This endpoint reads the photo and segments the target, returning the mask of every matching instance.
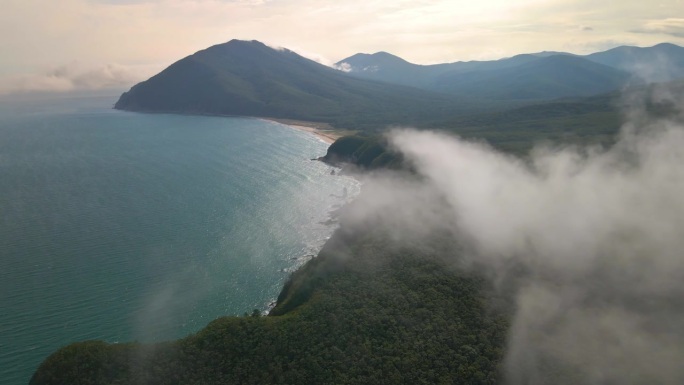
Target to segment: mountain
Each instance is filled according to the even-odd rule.
[[[114,108],[134,111],[232,115],[326,122],[336,127],[360,130],[380,130],[393,125],[434,126],[435,122],[453,121],[461,116],[495,112],[538,102],[570,97],[585,97],[621,89],[626,85],[651,80],[667,80],[684,76],[684,48],[669,44],[662,44],[649,48],[623,47],[585,56],[548,51],[518,55],[500,60],[460,62],[430,65],[418,65],[386,52],[354,55],[337,63],[336,69],[322,65],[286,49],[275,49],[257,41],[232,40],[203,50],[178,61],[148,80],[136,85],[121,96]],[[647,69],[657,69],[660,76],[650,76]]]
[[[357,77],[432,90],[437,78],[447,73],[467,73],[477,70],[491,70],[509,68],[535,59],[533,55],[518,55],[514,57],[495,61],[474,61],[427,65],[421,65],[410,63],[399,57],[385,52],[379,52],[374,54],[356,54],[335,64],[338,68],[342,68],[350,74]]]
[[[355,78],[335,69],[325,66],[285,49],[275,49],[257,41],[232,40],[203,50],[178,61],[148,80],[136,85],[122,95],[115,105],[117,109],[136,111],[234,115],[292,119],[327,122],[340,127],[367,128],[381,128],[390,124],[407,124],[423,121],[428,117],[441,117],[473,107],[473,103],[445,95],[418,89]]]
[[[438,77],[431,88],[438,91],[492,99],[553,99],[574,96],[588,96],[608,92],[619,88],[628,82],[631,77],[628,73],[578,57],[567,55],[553,55],[533,59],[518,65],[493,69],[459,73],[450,72]]]
[[[650,82],[658,82],[681,79],[684,78],[684,48],[673,44],[664,43],[651,47],[643,47],[623,46],[585,56],[589,60],[623,70],[627,71],[641,77]]]
[[[627,83],[630,77],[626,72],[573,55],[544,53],[519,55],[502,60],[482,62],[463,62],[426,66],[421,66],[407,62],[400,58],[383,52],[371,55],[357,54],[339,63],[351,74],[363,78],[417,87],[428,90],[484,99],[503,100],[536,100],[551,99],[574,96],[587,96],[615,90]]]
[[[684,48],[671,44],[663,43],[650,48],[623,47],[584,56],[561,52],[549,51],[519,55],[494,61],[475,61],[428,65],[418,65],[384,52],[373,54],[357,54],[336,63],[351,75],[361,78],[417,87],[422,89],[478,98],[506,100],[538,100],[593,95],[618,89],[631,82],[652,81],[668,81],[684,78]]]
[[[641,79],[656,80],[684,77],[684,48],[669,44],[661,44],[650,48],[622,47],[584,57],[558,52],[544,52],[518,55],[500,60],[460,62],[430,65],[418,65],[386,52],[354,55],[337,63],[339,70],[319,64],[286,49],[275,49],[257,41],[233,41],[213,46],[182,59],[148,80],[134,86],[120,97],[114,108],[133,111],[233,115],[325,122],[337,127],[361,130],[377,130],[393,125],[424,126],[463,115],[495,111],[540,101],[560,98],[589,96],[620,89],[634,80],[635,71]],[[646,76],[649,68],[660,70],[660,77]]]
[[[336,64],[339,68],[358,77],[414,87],[422,87],[433,77],[443,72],[448,69],[448,65],[424,66],[410,63],[399,57],[385,52],[379,52],[372,54],[366,54],[360,53],[352,56]]]

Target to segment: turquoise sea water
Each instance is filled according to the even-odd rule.
[[[274,123],[253,119],[130,113],[111,110],[117,94],[0,99],[0,378],[5,385],[26,384],[39,362],[60,346],[79,340],[100,339],[110,342],[138,340],[153,341],[177,338],[196,331],[216,317],[266,309],[277,295],[288,274],[316,253],[335,228],[325,223],[331,211],[355,194],[359,185],[348,177],[331,175],[331,167],[309,159],[323,155],[328,146],[311,135]]]

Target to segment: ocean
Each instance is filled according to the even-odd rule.
[[[196,332],[216,317],[268,310],[289,274],[317,253],[335,228],[329,221],[331,213],[359,191],[359,183],[347,176],[331,175],[332,167],[310,159],[323,155],[328,145],[312,135],[272,122],[257,119],[121,112],[111,108],[119,93],[30,97],[0,98],[0,380],[7,385],[26,384],[41,361],[61,346],[78,341],[98,339],[110,342],[141,341],[147,342],[174,339]]]

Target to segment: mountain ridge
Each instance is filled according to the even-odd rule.
[[[589,95],[618,89],[627,82],[631,83],[672,81],[684,78],[684,48],[670,43],[662,43],[651,47],[620,46],[606,51],[583,55],[577,55],[565,52],[549,51],[516,55],[511,57],[488,61],[459,61],[450,63],[427,65],[414,64],[395,56],[404,62],[403,69],[396,66],[384,68],[382,64],[369,61],[374,54],[366,54],[364,66],[359,65],[358,54],[339,61],[336,65],[345,67],[352,76],[412,86],[428,90],[483,97],[489,95],[507,95],[506,99],[521,99],[520,93],[525,93],[524,84],[530,85],[534,88],[540,86],[538,78],[531,74],[519,80],[520,85],[507,89],[482,81],[478,85],[462,89],[457,86],[461,83],[473,83],[473,77],[483,79],[489,70],[491,78],[515,75],[508,70],[537,61],[543,64],[543,59],[555,56],[575,57],[579,69],[588,69],[592,63],[607,66],[600,70],[596,66],[591,72],[594,80],[604,84],[589,92],[584,92],[580,89],[567,93],[567,86],[583,81],[583,74],[560,73],[555,76],[554,83],[565,83],[566,91],[550,92],[537,95],[544,99]],[[501,74],[492,74],[491,71],[501,71]],[[543,71],[550,72],[553,68],[547,68]],[[597,78],[597,71],[604,74]],[[628,73],[630,77],[625,77],[623,73]],[[374,68],[368,72],[366,68]],[[625,78],[618,81],[618,77]]]
[[[113,108],[143,112],[166,112],[266,117],[325,122],[340,127],[380,128],[390,124],[419,123],[428,115],[445,117],[455,111],[473,108],[474,103],[449,95],[352,77],[340,71],[305,58],[289,50],[271,48],[258,41],[233,40],[197,52],[176,62],[151,78],[134,86],[120,97]]]
[[[514,66],[499,68],[487,71],[475,71],[463,74],[453,74],[450,78],[448,73],[437,78],[433,89],[444,92],[458,94],[466,94],[495,99],[554,99],[575,96],[589,96],[611,91],[619,88],[629,82],[630,76],[622,71],[614,70],[607,66],[573,56],[563,55],[552,55],[529,60]],[[496,85],[488,88],[484,85]]]
[[[642,84],[653,78],[630,70],[641,60],[653,56],[653,51],[668,55],[668,71],[659,71],[668,77],[684,77],[684,48],[667,43],[645,48],[623,47],[584,56],[548,51],[520,55],[493,61],[478,61],[417,65],[384,51],[373,54],[356,54],[330,67],[306,58],[286,48],[273,48],[258,41],[231,40],[199,51],[174,63],[156,75],[124,92],[113,107],[133,111],[246,116],[319,122],[338,128],[366,131],[376,131],[399,125],[433,127],[435,122],[452,121],[461,116],[500,111],[525,105],[571,97],[586,97],[619,90],[628,85]]]

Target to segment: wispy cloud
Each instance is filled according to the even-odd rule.
[[[339,70],[343,72],[351,72],[352,68],[350,64],[345,62],[343,62],[339,64],[334,64],[334,68]]]
[[[108,88],[122,88],[129,87],[141,80],[152,69],[133,68],[116,64],[112,64],[96,67],[85,67],[77,62],[57,67],[40,74],[28,74],[11,77],[0,83],[0,94],[5,94],[31,92],[60,92],[78,90],[94,90]]]
[[[447,251],[459,265],[487,276],[505,293],[513,297],[515,309],[507,350],[506,371],[508,384],[636,384],[653,383],[671,385],[684,383],[684,330],[680,327],[684,321],[684,258],[684,200],[681,191],[684,181],[684,112],[680,91],[657,87],[652,91],[627,95],[624,102],[627,121],[614,147],[562,148],[539,147],[524,160],[498,152],[481,143],[470,142],[442,133],[399,130],[390,135],[391,143],[411,162],[420,178],[401,178],[383,175],[367,178],[362,195],[344,218],[352,227],[389,229],[393,239],[413,245],[429,244],[436,234],[449,233],[460,245]],[[672,117],[652,116],[646,106],[657,103],[670,107]]]
[[[235,38],[271,42],[275,45],[287,47],[325,64],[333,63],[358,52],[388,51],[412,62],[423,64],[478,59],[496,59],[520,53],[547,50],[590,53],[589,48],[605,41],[630,42],[640,45],[651,45],[661,42],[666,35],[672,43],[684,44],[678,15],[682,8],[681,0],[661,0],[657,5],[635,0],[603,3],[587,0],[523,0],[519,1],[489,0],[478,1],[450,0],[401,1],[391,0],[334,2],[314,0],[267,1],[259,0],[232,1],[224,0],[66,0],[55,2],[40,0],[5,0],[0,18],[0,52],[4,55],[0,67],[0,78],[29,72],[40,73],[41,69],[76,60],[98,66],[108,63],[167,66],[176,60],[206,47]]]
[[[684,18],[665,18],[667,19],[655,20],[651,20],[645,23],[642,27],[631,30],[631,32],[637,33],[667,35],[680,38],[684,38]]]

